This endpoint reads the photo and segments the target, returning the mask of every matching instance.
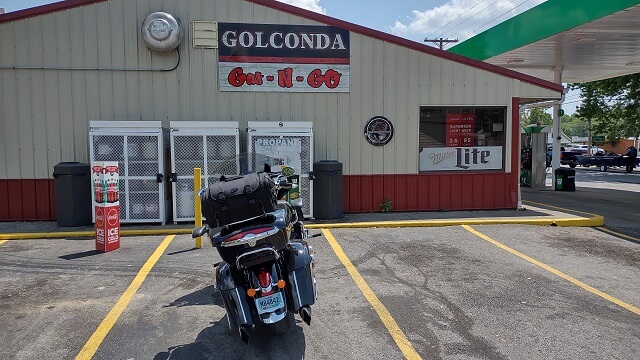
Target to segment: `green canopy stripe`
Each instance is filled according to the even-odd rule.
[[[593,0],[570,1],[566,0],[549,0],[539,5],[448,49],[450,52],[483,61],[490,58],[535,42],[634,6],[640,4],[640,0],[617,0],[613,1]]]

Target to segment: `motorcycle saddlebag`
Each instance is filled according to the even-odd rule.
[[[232,269],[228,263],[221,263],[216,269],[216,288],[220,291],[227,314],[229,318],[229,323],[236,327],[242,325],[252,325],[253,323],[249,305],[250,298],[246,294],[246,290],[236,284],[232,274]]]
[[[262,173],[253,173],[242,176],[235,177],[211,184],[206,190],[201,193],[202,214],[206,219],[208,226],[212,228],[219,227],[263,215],[276,209],[275,188],[275,184],[268,174]]]
[[[311,257],[308,250],[308,246],[303,242],[294,241],[290,243],[290,251],[286,254],[286,258],[288,273],[288,280],[289,292],[292,296],[289,300],[295,313],[302,307],[314,304],[317,297],[317,285],[313,273],[313,265]]]

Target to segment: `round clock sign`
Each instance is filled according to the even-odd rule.
[[[386,118],[382,116],[375,116],[366,122],[364,132],[365,137],[369,143],[375,146],[382,146],[387,144],[391,139],[393,135],[393,127],[390,121]]]

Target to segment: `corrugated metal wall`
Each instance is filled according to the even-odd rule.
[[[530,98],[553,97],[552,91],[500,75],[351,32],[351,92],[342,94],[258,93],[219,93],[217,79],[217,50],[191,48],[191,20],[208,20],[231,22],[301,24],[319,23],[241,0],[137,1],[113,0],[7,23],[0,24],[0,68],[1,119],[0,178],[50,178],[54,165],[61,161],[88,161],[88,124],[90,120],[204,120],[239,121],[242,129],[252,120],[314,121],[316,160],[336,159],[344,163],[344,174],[409,174],[418,172],[418,113],[420,105],[498,105],[510,107],[511,97]],[[142,41],[139,28],[144,18],[153,11],[166,11],[180,18],[186,35],[180,47],[181,63],[175,71],[17,70],[5,68],[15,66],[93,68],[139,68],[170,69],[177,63],[175,53],[152,53]],[[362,136],[364,123],[374,115],[382,115],[393,121],[395,132],[393,140],[385,147],[372,147]]]

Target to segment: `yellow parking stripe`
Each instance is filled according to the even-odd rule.
[[[602,227],[596,227],[597,230],[600,230],[607,233],[630,240],[638,242],[640,242],[640,239],[624,234]]]
[[[479,237],[510,253],[523,259],[548,271],[588,291],[609,301],[634,313],[640,315],[640,309],[603,292],[584,283],[552,267],[532,258],[509,247],[475,230],[471,227],[467,225],[462,225],[466,230]]]
[[[132,282],[98,327],[90,338],[86,343],[75,359],[91,359],[108,333],[131,300],[149,273],[170,243],[175,238],[175,234],[166,237],[144,264]]]
[[[366,298],[376,312],[402,352],[407,359],[422,359],[386,308],[371,289],[344,252],[341,247],[331,233],[326,229],[322,229],[322,233],[329,243],[336,254]]]
[[[1,245],[9,240],[0,240],[0,245]]]
[[[554,209],[563,211],[564,212],[574,212],[588,215],[593,216],[599,216],[599,215],[591,213],[576,210],[563,208],[561,207],[551,205],[527,200],[523,200],[523,203],[527,203],[539,206],[542,206]]]

